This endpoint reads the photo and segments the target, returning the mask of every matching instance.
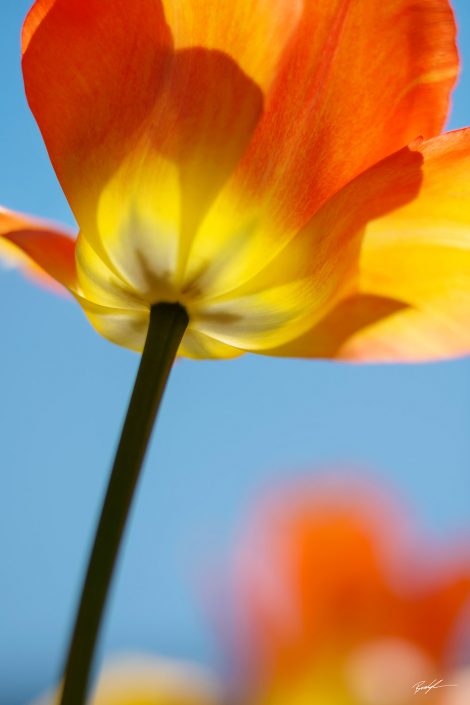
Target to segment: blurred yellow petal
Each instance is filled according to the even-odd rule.
[[[142,655],[132,655],[115,659],[105,666],[98,680],[97,686],[90,698],[90,705],[219,705],[223,702],[221,685],[209,671],[191,663],[163,659]],[[50,693],[30,705],[56,705],[58,696]]]
[[[141,656],[135,656],[119,660],[112,664],[108,665],[100,678],[92,700],[92,705],[219,705],[222,701],[221,687],[213,675],[201,667],[188,663]]]

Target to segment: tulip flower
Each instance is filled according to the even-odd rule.
[[[234,603],[228,613],[231,626],[231,658],[241,686],[241,701],[263,705],[280,705],[288,702],[336,705],[412,705],[419,694],[432,704],[446,705],[467,703],[470,693],[470,663],[466,649],[470,632],[470,552],[467,540],[438,544],[412,523],[404,503],[391,501],[390,494],[363,479],[325,477],[315,482],[309,481],[274,492],[257,507],[239,542],[235,564]]]
[[[305,0],[235,0],[226,3],[197,0],[36,0],[23,29],[23,69],[27,98],[45,141],[53,165],[80,229],[76,239],[35,219],[5,211],[0,216],[0,234],[61,286],[71,291],[96,329],[115,343],[142,351],[152,305],[161,302],[179,303],[186,309],[190,321],[179,352],[190,357],[227,358],[247,351],[277,355],[368,360],[426,360],[466,354],[470,351],[469,184],[470,134],[466,129],[439,136],[448,112],[449,96],[458,72],[454,22],[447,0],[321,1]]]
[[[39,272],[75,297],[93,326],[108,339],[143,354],[89,568],[68,662],[62,705],[82,705],[100,618],[133,491],[170,368],[177,353],[196,358],[228,358],[247,352],[304,357],[325,357],[367,361],[430,360],[469,353],[470,271],[469,199],[470,129],[441,135],[458,69],[454,19],[448,0],[79,0],[36,0],[26,19],[22,39],[22,61],[26,95],[45,142],[53,166],[78,225],[78,236],[23,214],[0,210],[0,248],[37,278]]]

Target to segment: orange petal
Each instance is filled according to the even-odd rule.
[[[239,658],[248,660],[259,682],[269,686],[278,678],[300,677],[306,670],[311,673],[329,663],[336,670],[329,675],[334,681],[341,676],[342,664],[361,646],[387,639],[397,640],[415,647],[436,665],[444,668],[452,634],[462,616],[462,609],[470,596],[470,566],[467,552],[438,552],[419,538],[400,505],[395,505],[388,494],[355,476],[335,478],[330,473],[320,480],[284,487],[259,506],[238,548],[236,568],[238,607],[235,627],[241,640]]]
[[[220,50],[232,57],[244,72],[263,88],[267,88],[273,79],[283,52],[298,24],[302,13],[303,0],[245,0],[232,0],[228,2],[220,2],[216,0],[163,0],[165,15],[172,30],[176,49],[196,47]]]
[[[416,151],[423,159],[422,182],[418,196],[387,215],[370,214],[371,219],[363,239],[356,292],[341,302],[315,327],[298,339],[271,353],[307,357],[335,357],[346,360],[367,361],[426,361],[468,354],[470,349],[470,191],[468,176],[470,165],[470,130],[462,130],[425,141]],[[389,197],[390,191],[416,178],[415,167],[404,163],[397,154],[389,159],[391,179],[384,179],[382,163],[368,172],[379,188],[376,198]],[[355,209],[362,208],[370,193],[370,180],[367,186],[364,175],[357,179],[358,201],[351,209],[351,218]],[[341,191],[330,203],[341,202],[344,197]],[[362,182],[364,198],[359,197]]]
[[[433,658],[441,662],[449,656],[449,648],[452,644],[452,638],[460,636],[457,628],[460,623],[464,623],[470,596],[470,560],[468,554],[466,558],[455,559],[454,563],[442,561],[442,565],[437,564],[431,573],[429,582],[434,581],[434,586],[424,590],[418,595],[413,596],[403,610],[402,619],[406,629],[407,637],[416,642],[425,641],[426,647]],[[409,620],[408,615],[413,612],[413,619]]]
[[[390,510],[380,495],[374,496],[366,484],[348,483],[347,491],[338,489],[331,481],[331,486],[316,484],[285,488],[282,497],[274,495],[257,510],[254,520],[245,533],[237,555],[238,591],[247,639],[251,647],[248,656],[261,671],[256,675],[263,680],[302,671],[308,663],[313,669],[317,660],[340,653],[375,634],[382,618],[388,622],[388,611],[392,603],[391,591],[379,560],[381,549],[387,557],[391,547],[387,543],[391,529]],[[257,554],[265,556],[262,564],[256,559]]]
[[[0,257],[20,267],[29,276],[42,285],[55,289],[64,287],[73,290],[76,284],[75,257],[75,242],[71,237],[71,233],[64,229],[60,229],[42,220],[0,208]]]
[[[86,215],[91,220],[94,214],[89,212],[103,183],[112,175],[147,118],[161,87],[161,78],[171,45],[171,39],[159,0],[140,0],[136,2],[115,0],[37,0],[25,21],[23,32],[23,69],[27,98],[41,131],[53,165],[72,208],[82,228]]]
[[[274,85],[267,97],[265,115],[240,171],[243,186],[269,199],[272,211],[288,225],[301,226],[326,199],[363,170],[420,136],[431,137],[441,130],[448,111],[449,94],[454,84],[458,69],[453,16],[448,0],[306,0],[298,26],[282,58]]]

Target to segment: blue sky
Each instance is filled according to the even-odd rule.
[[[397,488],[437,538],[470,527],[470,360],[422,366],[356,367],[329,363],[247,357],[228,362],[180,362],[176,365],[136,501],[107,621],[102,651],[149,649],[169,656],[188,657],[211,664],[217,663],[216,646],[199,594],[201,578],[229,549],[245,512],[259,490],[281,479],[316,471],[327,466],[361,467]],[[17,705],[52,681],[58,672],[84,563],[139,357],[104,341],[91,329],[77,305],[34,288],[13,271],[0,271],[0,316],[3,331],[0,346],[0,463],[2,482],[0,496],[0,705]],[[72,224],[71,216],[24,98],[19,65],[19,30],[30,0],[5,0],[0,10],[0,72],[2,92],[0,119],[0,203]],[[464,70],[454,101],[451,129],[470,122],[470,7],[467,0],[455,0]]]

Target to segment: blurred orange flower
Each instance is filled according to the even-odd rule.
[[[236,567],[234,652],[239,671],[237,681],[244,683],[242,701],[279,705],[286,702],[302,705],[412,705],[416,696],[427,694],[427,703],[463,703],[470,695],[470,670],[463,671],[464,659],[470,668],[469,654],[464,654],[464,636],[470,638],[469,621],[465,621],[464,606],[470,606],[470,545],[438,547],[433,541],[420,539],[402,506],[391,503],[389,495],[357,480],[341,482],[336,478],[285,489],[258,508],[239,548]],[[433,683],[444,687],[426,690]]]
[[[357,360],[425,360],[467,354],[470,350],[470,130],[438,136],[446,119],[450,95],[458,70],[454,20],[448,0],[250,0],[36,0],[23,28],[23,69],[27,98],[80,231],[76,240],[38,220],[4,210],[0,212],[0,247],[21,253],[74,295],[97,330],[113,342],[141,351],[152,304],[177,301],[187,309],[191,320],[180,351],[190,357],[230,357],[249,351],[265,354]]]

